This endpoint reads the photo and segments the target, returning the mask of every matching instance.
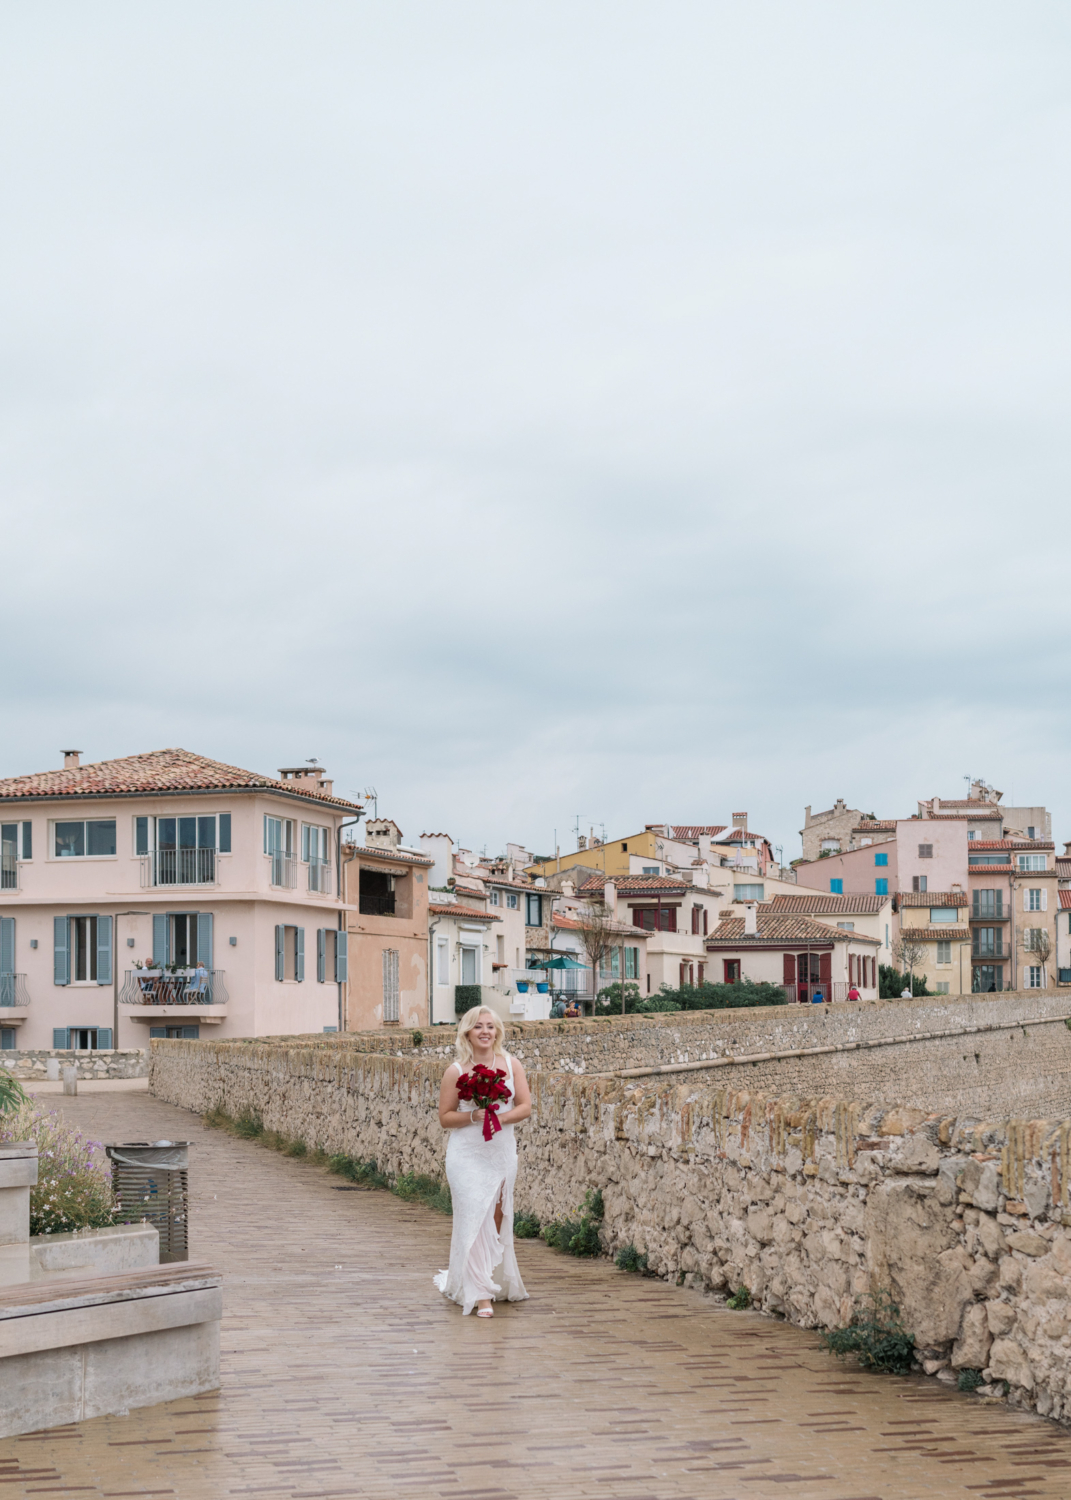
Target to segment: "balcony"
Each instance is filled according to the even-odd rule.
[[[1006,914],[1001,903],[992,907],[976,905],[971,908],[969,921],[974,922],[1002,922],[1010,920],[1010,910]]]
[[[30,998],[26,983],[26,975],[10,972],[0,974],[0,1008],[26,1008],[30,1002]],[[5,1024],[1,1019],[0,1024]]]
[[[226,1018],[228,997],[222,970],[209,970],[203,987],[199,986],[194,968],[171,971],[140,969],[126,972],[119,996],[120,1003],[130,1008],[127,1013],[132,1019],[154,1022],[173,1015],[188,1020],[200,1020],[209,1024],[222,1022]]]
[[[1006,955],[1001,941],[990,944],[973,944],[971,953],[972,959],[1001,959]]]
[[[3,852],[0,856],[0,891],[15,891],[19,889],[19,865],[15,854],[9,851],[11,846],[5,843]]]
[[[297,867],[298,861],[291,855],[277,852],[269,855],[270,863],[270,883],[272,887],[283,889],[295,889],[297,882]]]
[[[141,888],[184,886],[197,886],[214,885],[217,881],[217,861],[215,848],[180,848],[160,850],[141,857]]]
[[[310,893],[330,895],[332,890],[332,867],[329,861],[310,860],[307,869],[307,887]]]

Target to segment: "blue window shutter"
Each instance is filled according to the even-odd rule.
[[[197,922],[197,956],[211,972],[213,966],[213,913],[198,913]]]
[[[231,814],[225,813],[219,815],[219,852],[231,852]]]
[[[101,985],[112,984],[112,963],[113,957],[112,948],[113,920],[112,916],[97,916],[97,983]]]
[[[883,867],[888,865],[888,854],[887,853],[877,853],[874,860],[875,866]]]
[[[195,1025],[189,1025],[181,1028],[183,1039],[199,1039],[199,1026]]]
[[[54,984],[59,985],[67,985],[69,981],[69,918],[65,915],[54,917]],[[66,1036],[65,1028],[62,1035]],[[62,1046],[67,1046],[65,1041]]]
[[[27,860],[32,859],[32,821],[22,821],[22,859]]]
[[[348,978],[348,932],[344,930],[338,930],[336,936],[336,949],[335,978],[336,982],[346,982]]]
[[[0,1029],[0,1050],[16,1050],[16,1029],[12,1027]]]
[[[275,930],[275,977],[277,981],[282,981],[285,976],[284,972],[285,960],[285,928],[281,925],[276,925]]]
[[[135,819],[135,854],[140,856],[149,854],[148,839],[148,816],[140,816]]]
[[[883,895],[888,894],[888,878],[878,878],[875,883],[875,888],[876,894]]]
[[[0,918],[0,974],[13,974],[15,970],[15,918],[11,917]]]
[[[52,1044],[53,1050],[68,1050],[68,1033],[67,1028],[53,1028],[53,1040]]]
[[[305,976],[304,971],[304,945],[305,929],[297,926],[296,931],[295,972],[295,979],[302,982]]]
[[[326,978],[326,929],[318,928],[316,932],[317,947],[316,954],[316,974],[317,982],[324,983]]]
[[[836,894],[843,894],[843,878],[830,878],[830,892]]]
[[[112,1038],[112,1028],[98,1028],[98,1039],[97,1044],[98,1050],[111,1050],[113,1045]]]
[[[168,947],[169,925],[167,913],[153,913],[153,962],[155,967],[160,967],[168,962]]]

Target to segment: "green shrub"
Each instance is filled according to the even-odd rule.
[[[849,1326],[823,1332],[820,1336],[823,1346],[840,1357],[853,1353],[863,1369],[901,1375],[909,1373],[912,1367],[915,1339],[903,1326],[899,1309],[887,1292],[881,1291],[861,1301]]]
[[[733,984],[705,982],[701,984],[673,989],[664,985],[660,989],[661,996],[685,1010],[699,1010],[781,1005],[788,1003],[784,988],[774,983],[760,983],[745,979]]]
[[[641,1274],[646,1273],[648,1266],[648,1256],[645,1252],[642,1256],[631,1243],[619,1251],[615,1259],[615,1266],[624,1271]]]
[[[639,984],[627,980],[622,987],[621,981],[610,984],[599,990],[596,998],[595,1015],[633,1013],[643,1009]],[[624,1011],[622,1007],[622,988],[624,992]]]
[[[30,1193],[30,1236],[69,1232],[84,1228],[102,1228],[117,1222],[110,1175],[103,1147],[67,1125],[60,1116],[35,1104],[24,1096],[22,1104],[0,1114],[0,1144],[33,1141],[38,1147],[38,1181]]]
[[[957,1388],[962,1392],[969,1392],[975,1390],[984,1383],[984,1376],[980,1370],[971,1368],[964,1368],[959,1371],[957,1381]]]
[[[242,1138],[249,1139],[256,1139],[264,1134],[264,1126],[261,1116],[249,1106],[245,1106],[234,1120],[233,1125],[233,1133]]]
[[[419,1201],[440,1212],[450,1215],[453,1211],[449,1187],[435,1178],[421,1174],[409,1173],[400,1175],[395,1182],[392,1190],[397,1196],[405,1201]]]
[[[879,965],[879,998],[899,998],[909,982],[909,973],[900,971],[892,965]],[[928,996],[928,992],[926,976],[915,976],[911,982],[913,996]]]
[[[513,1234],[515,1239],[531,1239],[539,1237],[541,1226],[539,1219],[535,1216],[530,1214],[514,1213]]]
[[[26,1102],[27,1097],[21,1083],[5,1070],[0,1073],[0,1112],[6,1112],[20,1108]]]
[[[736,1291],[727,1299],[726,1306],[731,1310],[748,1310],[752,1304],[752,1300],[749,1290],[745,1285],[741,1284]]]
[[[460,984],[455,987],[455,1012],[456,1016],[462,1016],[471,1008],[482,1003],[482,986],[478,984]]]
[[[327,1164],[328,1170],[335,1175],[340,1175],[352,1182],[370,1187],[381,1188],[390,1188],[390,1179],[384,1174],[380,1172],[374,1160],[366,1162],[345,1154],[335,1154],[328,1157]]]
[[[671,1013],[680,1011],[683,1007],[670,995],[657,994],[645,999],[640,1008],[641,1013]]]
[[[601,1190],[588,1191],[577,1219],[565,1219],[544,1225],[539,1234],[549,1246],[579,1257],[594,1257],[601,1254],[601,1243],[599,1237],[599,1228],[604,1216],[604,1207]]]
[[[419,1047],[423,1044],[424,1036],[420,1030],[413,1030],[411,1033],[411,1043],[414,1049]]]

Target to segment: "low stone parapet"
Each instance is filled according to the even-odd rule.
[[[0,1052],[0,1066],[20,1080],[56,1080],[62,1077],[62,1067],[76,1066],[80,1080],[141,1078],[147,1076],[149,1068],[149,1054],[147,1049],[89,1051],[77,1050],[37,1049],[33,1050],[11,1050]]]

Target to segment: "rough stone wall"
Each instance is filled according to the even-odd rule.
[[[803,1326],[833,1326],[849,1320],[856,1297],[886,1287],[902,1309],[928,1373],[970,1366],[1010,1385],[1010,1400],[1056,1417],[1071,1416],[1071,1121],[960,1121],[950,1116],[849,1100],[781,1097],[687,1084],[631,1086],[624,1081],[534,1072],[532,1120],[518,1130],[520,1162],[515,1206],[546,1220],[575,1211],[588,1188],[601,1188],[606,1206],[603,1243],[609,1253],[632,1242],[659,1275],[721,1292],[745,1284],[758,1304]],[[267,1126],[327,1150],[375,1160],[392,1175],[410,1170],[442,1177],[445,1137],[436,1117],[440,1059],[403,1059],[341,1049],[168,1041],[153,1046],[150,1087],[159,1098],[200,1112],[217,1103],[232,1113],[254,1108]]]
[[[792,1006],[589,1020],[520,1023],[507,1027],[507,1046],[530,1069],[588,1074],[647,1066],[676,1065],[741,1055],[760,1059],[682,1075],[680,1080],[706,1087],[744,1087],[769,1093],[837,1094],[979,1117],[1012,1113],[1035,1117],[1071,1115],[1071,1032],[1062,1019],[1071,1016],[1070,990],[823,1006]],[[420,1045],[413,1047],[410,1032],[390,1031],[277,1039],[280,1043],[445,1059],[453,1056],[453,1030],[424,1031]],[[769,1053],[816,1048],[844,1049],[794,1058],[769,1057]],[[893,1037],[920,1038],[887,1045]],[[937,1038],[923,1033],[956,1033]]]
[[[58,1061],[61,1071],[64,1066],[76,1065],[79,1079],[137,1078],[146,1077],[149,1072],[149,1053],[147,1049],[95,1051],[65,1051],[42,1049],[38,1050],[11,1050],[0,1053],[0,1066],[19,1079],[44,1080],[47,1076],[47,1063],[50,1058]]]

